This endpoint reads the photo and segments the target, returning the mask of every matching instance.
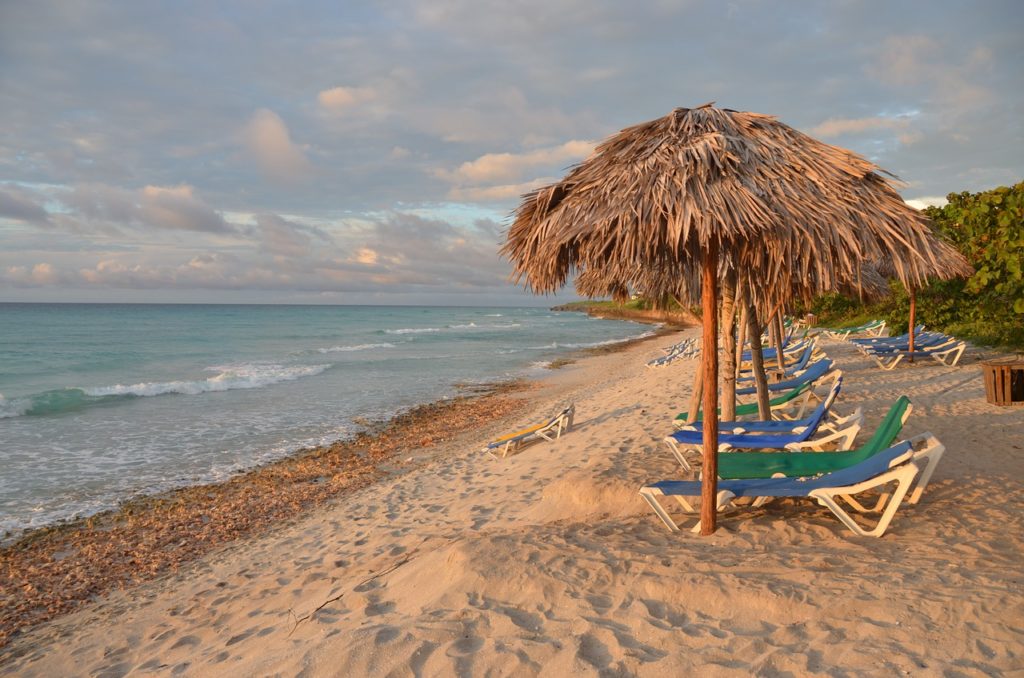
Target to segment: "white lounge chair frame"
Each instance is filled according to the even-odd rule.
[[[888,471],[875,477],[850,486],[830,488],[821,488],[811,491],[807,496],[829,509],[846,527],[859,536],[881,537],[887,529],[919,470],[913,459],[913,453],[909,452],[894,460]],[[894,481],[898,484],[893,494],[883,494],[885,507],[877,523],[873,528],[865,529],[837,502],[837,497],[847,500],[853,509],[859,511],[863,509],[859,503],[849,501],[850,496],[884,485]],[[665,496],[657,487],[645,487],[640,489],[640,494],[671,532],[680,532],[680,527],[659,502],[657,496]],[[717,510],[721,512],[730,506],[735,495],[728,491],[720,491],[717,496]],[[673,495],[686,513],[695,514],[699,511],[681,495]],[[690,531],[698,532],[701,526],[699,518]],[[759,506],[766,502],[759,499],[752,505]]]
[[[887,320],[880,320],[877,325],[872,324],[866,327],[856,327],[843,330],[823,330],[830,337],[838,339],[845,340],[852,334],[863,334],[876,337],[881,336],[887,324]]]
[[[956,339],[938,346],[915,352],[921,354],[925,354],[945,366],[952,367],[957,365],[967,347],[966,342],[961,341],[951,344]],[[873,353],[867,354],[884,370],[893,370],[907,355],[908,351],[888,354],[883,353],[879,354]],[[914,357],[925,357],[922,355],[918,355]]]
[[[483,451],[496,459],[495,450],[501,449],[501,458],[505,458],[512,451],[516,450],[522,445],[537,438],[552,442],[560,437],[562,432],[570,430],[573,424],[575,411],[575,405],[571,404],[546,423],[513,435],[506,440],[498,439],[503,444],[499,447],[485,447]]]

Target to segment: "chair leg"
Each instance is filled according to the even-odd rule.
[[[861,484],[852,488],[834,488],[814,490],[809,494],[822,505],[830,509],[839,520],[857,535],[879,537],[883,535],[899,507],[902,500],[907,493],[918,471],[918,466],[911,462],[902,465],[874,479],[867,484]],[[896,480],[897,486],[879,520],[875,527],[867,530],[860,526],[836,501],[834,497],[850,494],[886,484]]]
[[[651,507],[666,526],[672,532],[676,532],[681,531],[679,527],[656,498],[655,494],[662,494],[655,490],[645,487],[640,490],[639,494]]]
[[[675,439],[670,436],[668,436],[663,440],[668,446],[673,455],[681,465],[686,472],[691,471],[691,466],[685,458],[682,452],[677,445]]]
[[[915,455],[915,462],[923,463],[924,467],[908,500],[909,504],[917,504],[919,501],[933,473],[945,451],[945,446],[936,440],[934,444],[927,449]]]

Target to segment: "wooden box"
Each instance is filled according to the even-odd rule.
[[[983,361],[982,366],[985,384],[986,398],[989,403],[1004,406],[1024,406],[1024,358],[1018,357]]]

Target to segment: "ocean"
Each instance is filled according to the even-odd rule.
[[[618,342],[650,334],[651,328],[634,323],[528,308],[223,305],[53,304],[0,304],[0,536],[106,510],[135,495],[221,480],[243,469],[284,457],[300,448],[344,439],[358,431],[360,419],[378,420],[415,405],[457,395],[459,384],[479,384],[537,373],[550,360],[571,350]]]

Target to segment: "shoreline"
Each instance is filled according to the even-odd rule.
[[[663,325],[670,330],[682,330],[700,326],[700,319],[692,313],[685,311],[678,311],[630,308],[621,304],[615,304],[611,302],[593,301],[582,301],[554,306],[550,310],[558,312],[570,312],[585,313],[591,317],[603,319],[626,320],[646,324]]]
[[[137,495],[97,514],[29,529],[0,545],[0,591],[14,591],[0,596],[0,651],[28,629],[72,612],[109,591],[129,589],[178,571],[183,566],[227,545],[258,537],[319,509],[344,496],[416,465],[436,446],[479,434],[475,427],[494,428],[526,413],[532,406],[522,395],[539,388],[550,373],[463,387],[459,395],[413,406],[379,422],[369,422],[363,431],[323,446],[300,448],[280,459],[239,471],[226,480],[185,486],[154,494]],[[672,332],[663,328],[653,333],[606,345],[570,350],[547,366],[552,373],[585,357],[620,352]],[[448,431],[461,427],[469,430],[453,434]]]
[[[976,367],[913,366],[882,372],[846,343],[829,342],[825,349],[849,377],[839,406],[842,414],[863,407],[868,436],[898,396],[909,393],[915,408],[903,431],[909,437],[929,430],[948,447],[919,505],[902,505],[883,539],[856,538],[827,510],[808,500],[781,500],[724,514],[718,532],[707,538],[668,532],[636,492],[644,483],[686,476],[661,439],[684,402],[697,362],[684,359],[653,371],[642,366],[662,345],[653,337],[621,352],[587,357],[536,382],[537,388],[507,395],[523,407],[503,421],[489,420],[423,451],[417,461],[398,468],[393,457],[376,480],[246,539],[237,539],[142,585],[108,592],[73,612],[20,633],[0,654],[0,667],[19,676],[158,674],[216,676],[255,675],[717,675],[865,673],[941,675],[948,672],[996,675],[1021,669],[1019,561],[1024,548],[1020,530],[1024,469],[1024,410],[988,405]],[[574,427],[558,439],[527,446],[499,461],[479,451],[487,440],[542,419],[571,401],[577,407]]]

